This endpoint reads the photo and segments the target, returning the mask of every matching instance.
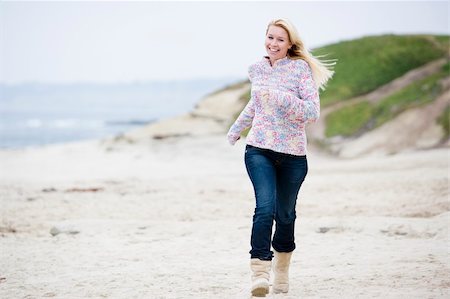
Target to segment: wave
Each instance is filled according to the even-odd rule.
[[[25,120],[13,122],[6,123],[4,122],[0,122],[0,129],[5,130],[12,130],[17,128],[40,129],[44,128],[47,129],[70,129],[77,128],[84,129],[93,128],[110,127],[108,126],[117,127],[124,127],[141,126],[146,125],[152,123],[156,121],[156,119],[146,120],[135,119],[123,120],[101,120],[68,118],[58,119],[50,119],[31,118]]]
[[[106,124],[112,126],[139,126],[146,125],[152,123],[156,121],[156,119],[152,119],[150,120],[129,120],[121,121],[123,120],[115,121],[107,121]]]

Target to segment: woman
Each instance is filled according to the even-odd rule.
[[[327,67],[335,63],[325,63],[312,56],[305,47],[293,25],[288,20],[278,19],[269,23],[266,32],[265,46],[268,56],[249,67],[249,78],[252,84],[250,100],[230,129],[227,136],[230,144],[234,145],[246,128],[252,127],[246,140],[245,161],[248,174],[254,188],[256,200],[251,237],[251,245],[252,295],[262,297],[269,293],[269,275],[274,257],[274,270],[273,293],[288,293],[288,271],[292,253],[295,248],[294,235],[294,227],[296,216],[295,206],[300,187],[308,171],[306,145],[305,124],[318,120],[320,108],[318,89],[323,87],[333,74]],[[273,238],[272,233],[273,219],[276,223]],[[272,245],[274,252],[270,251]]]

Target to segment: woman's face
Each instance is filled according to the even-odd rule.
[[[274,62],[279,59],[286,57],[288,49],[293,45],[290,43],[287,31],[281,27],[272,25],[269,28],[266,35],[265,46],[268,54],[271,61]]]

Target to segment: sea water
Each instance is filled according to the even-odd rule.
[[[0,148],[17,148],[91,139],[96,139],[120,134],[135,127],[145,125],[156,121],[185,113],[191,110],[204,96],[221,88],[233,81],[229,78],[221,79],[119,84],[38,84],[0,85]]]

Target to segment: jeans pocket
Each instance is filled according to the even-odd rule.
[[[255,150],[257,150],[257,148],[251,145],[247,144],[245,148],[245,152],[246,154]]]

